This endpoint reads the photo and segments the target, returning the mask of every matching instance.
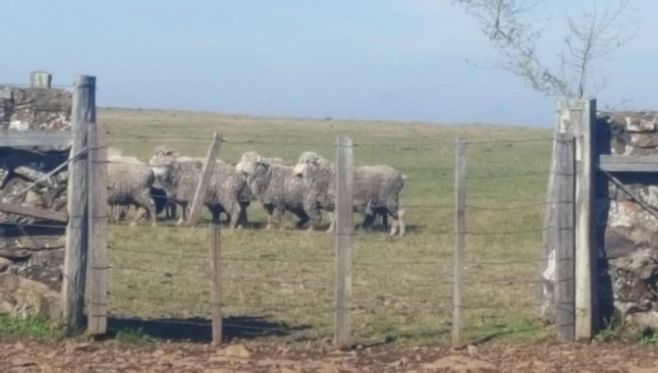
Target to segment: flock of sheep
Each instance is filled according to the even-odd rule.
[[[336,192],[335,179],[336,167],[332,162],[313,152],[304,152],[294,166],[285,165],[281,158],[265,158],[254,152],[246,152],[235,166],[217,160],[205,197],[205,204],[211,212],[214,221],[218,222],[221,213],[227,214],[230,228],[244,226],[247,222],[247,208],[252,201],[258,201],[268,214],[267,229],[271,228],[277,219],[279,225],[285,213],[290,212],[298,218],[297,227],[312,229],[322,222],[322,211],[329,213],[329,231],[334,231],[334,215]],[[108,203],[117,215],[124,215],[129,205],[141,210],[156,225],[156,214],[164,211],[168,218],[175,219],[176,211],[180,210],[179,223],[183,222],[191,205],[200,178],[204,159],[183,156],[173,149],[161,145],[147,164],[135,158],[119,155],[109,155],[108,160]],[[402,236],[405,232],[404,211],[400,205],[399,196],[404,184],[404,174],[392,167],[382,166],[358,166],[354,168],[353,199],[354,211],[364,215],[363,227],[367,228],[372,226],[377,216],[381,216],[384,227],[388,225],[388,217],[393,218],[389,234]]]

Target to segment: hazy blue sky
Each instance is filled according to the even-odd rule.
[[[471,18],[447,0],[178,0],[96,0],[92,1],[56,0],[4,0],[0,8],[3,30],[0,82],[25,83],[31,70],[43,69],[54,73],[56,84],[68,84],[75,73],[86,73],[98,76],[98,103],[105,106],[174,108],[250,114],[472,122],[482,122],[545,125],[552,123],[553,102],[527,88],[515,78],[503,72],[476,68],[464,62],[494,60],[495,55]],[[658,35],[655,22],[658,0],[632,0],[632,10],[639,28],[637,37],[603,65],[611,84],[598,97],[602,103],[617,104],[628,99],[635,108],[658,108]],[[591,1],[549,0],[544,11],[559,23],[568,4],[586,4]],[[547,48],[560,43],[557,33]]]

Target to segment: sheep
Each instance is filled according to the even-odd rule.
[[[155,178],[152,170],[144,163],[133,157],[119,156],[110,156],[108,159],[108,165],[107,169],[108,177],[108,203],[111,208],[121,206],[120,211],[131,205],[145,210],[148,216],[152,221],[152,225],[156,226],[156,214],[154,202],[150,194],[150,190],[153,185]],[[138,218],[139,214],[135,217]]]
[[[165,190],[169,199],[173,200],[183,208],[178,224],[182,224],[186,217],[187,209],[193,199],[201,174],[203,163],[200,159],[188,158],[175,155],[155,154],[149,162],[155,174],[158,185]],[[229,214],[229,226],[234,228],[246,218],[244,211],[249,202],[249,194],[244,191],[247,189],[245,180],[235,171],[233,167],[218,160],[215,165],[204,201],[213,215],[213,221],[218,222],[221,211]]]
[[[405,234],[404,211],[399,205],[399,194],[404,185],[404,176],[397,170],[389,166],[381,165],[379,166],[359,166],[354,168],[353,199],[353,209],[366,217],[365,222],[369,224],[369,219],[377,212],[384,211],[390,215],[393,219],[390,232],[391,236],[397,234],[401,236]],[[330,212],[334,212],[336,193],[335,178],[336,172],[335,165],[318,154],[313,152],[305,152],[300,157],[294,171],[297,176],[303,178],[309,189],[305,206],[312,208],[311,219],[316,218],[319,214],[319,209],[324,209]],[[332,217],[329,232],[334,230],[334,220]]]
[[[243,154],[235,169],[244,176],[248,186],[253,194],[261,203],[268,215],[267,229],[271,229],[275,215],[279,221],[286,211],[295,214],[299,219],[296,227],[301,228],[309,221],[309,216],[304,208],[305,187],[303,181],[295,175],[293,167],[282,165],[283,161],[279,158],[265,158],[254,152],[248,152]]]

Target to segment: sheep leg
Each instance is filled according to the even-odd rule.
[[[296,228],[300,229],[303,228],[306,223],[310,221],[309,215],[302,211],[299,211],[294,214],[299,218],[299,220],[296,224]]]
[[[212,217],[212,222],[216,224],[219,224],[220,220],[220,214],[221,212],[219,206],[215,205],[209,205],[208,208],[210,210]]]
[[[176,218],[176,206],[177,208],[175,201],[169,201],[168,200],[167,205],[165,208],[165,214],[166,218],[171,220]]]
[[[361,228],[365,230],[372,227],[377,215],[376,216],[376,212],[372,212],[368,213],[365,213],[363,223],[361,224]]]
[[[336,215],[332,212],[328,212],[330,224],[326,232],[327,233],[331,233],[335,232]]]
[[[136,206],[139,210],[140,207],[145,210],[146,218],[150,218],[152,226],[156,226],[157,221],[156,210],[155,204],[150,194],[150,189],[145,189],[138,197],[136,201]],[[138,213],[134,219],[138,219],[139,215]]]
[[[185,221],[187,219],[188,209],[187,203],[180,203],[181,210],[181,215],[178,220],[177,225],[182,225]]]
[[[241,208],[240,211],[240,216],[238,220],[238,224],[243,227],[247,228],[249,224],[247,210],[248,205],[249,207],[249,202],[239,202]]]
[[[320,224],[322,220],[322,216],[321,212],[318,207],[316,207],[314,203],[310,203],[306,200],[304,203],[304,210],[307,216],[310,223],[307,229],[308,232],[312,232],[316,226]]]
[[[242,209],[239,203],[235,203],[230,210],[230,229],[234,230],[237,226],[238,228],[238,223],[240,215]]]
[[[383,211],[382,215],[381,213],[382,219],[382,224],[384,228],[384,229],[388,228],[388,215],[387,211]]]
[[[405,234],[406,228],[404,220],[405,211],[401,209],[396,212],[391,212],[391,217],[392,215],[393,221],[391,228],[390,235],[393,236],[397,235],[402,236]]]
[[[272,228],[273,222],[273,215],[275,210],[273,205],[267,204],[263,206],[264,207],[268,215],[267,218],[267,224],[265,228],[266,230],[270,230]]]
[[[405,210],[401,209],[399,210],[398,211],[398,218],[399,232],[399,236],[404,236],[406,232],[406,225],[404,220]]]
[[[276,208],[274,212],[275,212],[275,218],[278,222],[279,228],[280,230],[284,230],[285,228],[284,220],[285,214],[285,208]]]

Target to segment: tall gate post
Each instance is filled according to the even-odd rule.
[[[570,102],[571,119],[576,138],[576,196],[575,200],[576,214],[575,235],[576,242],[575,265],[575,340],[589,341],[593,336],[594,332],[594,318],[596,299],[596,254],[594,217],[595,195],[595,154],[596,144],[595,140],[596,106],[596,100],[578,100]]]
[[[67,207],[69,219],[66,231],[66,238],[62,292],[63,321],[69,333],[82,329],[84,321],[84,304],[87,258],[88,252],[88,204],[87,191],[88,169],[87,161],[88,155],[88,124],[96,122],[95,87],[96,78],[91,76],[78,76],[75,80],[75,88],[73,96],[71,128],[72,134],[72,146],[70,151],[69,176],[67,190]]]

